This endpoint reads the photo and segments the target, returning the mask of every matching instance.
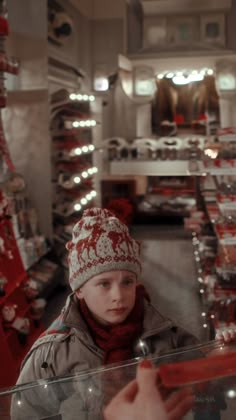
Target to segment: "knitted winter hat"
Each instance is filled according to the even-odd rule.
[[[75,224],[72,234],[72,240],[65,245],[68,250],[69,276],[69,282],[73,292],[80,287],[88,280],[94,276],[104,272],[115,270],[125,270],[134,272],[138,277],[141,271],[140,254],[140,246],[129,234],[128,227],[124,224],[108,210],[99,208],[92,208],[84,211],[82,218]]]

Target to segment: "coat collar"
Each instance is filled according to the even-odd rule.
[[[164,331],[170,329],[174,325],[172,321],[162,315],[153,305],[149,303],[145,299],[144,313],[143,332],[140,338],[143,339],[151,337]],[[87,336],[90,336],[87,325],[83,319],[79,310],[78,304],[78,300],[74,292],[68,296],[65,307],[63,309],[63,321],[65,325],[71,328],[78,330]]]

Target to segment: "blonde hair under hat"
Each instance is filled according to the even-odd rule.
[[[65,245],[68,250],[69,276],[69,282],[72,289],[74,291],[81,287],[84,283],[94,276],[104,272],[116,270],[126,270],[135,273],[138,277],[141,271],[140,252],[140,244],[130,236],[127,226],[124,224],[107,209],[96,208],[92,208],[84,211],[82,218],[75,224],[72,234],[72,240]]]

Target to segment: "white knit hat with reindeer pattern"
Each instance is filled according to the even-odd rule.
[[[94,276],[104,272],[119,270],[126,270],[135,273],[138,277],[141,271],[140,252],[140,244],[130,236],[127,226],[124,224],[107,209],[96,208],[92,208],[84,211],[82,218],[75,224],[72,234],[72,240],[65,245],[68,250],[69,276],[69,282],[72,289],[74,291],[81,287],[84,283]]]

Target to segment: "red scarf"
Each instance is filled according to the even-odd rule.
[[[89,310],[84,300],[80,300],[80,309],[83,317],[89,328],[93,338],[98,347],[105,351],[104,364],[108,364],[125,361],[133,357],[133,350],[132,348],[135,341],[141,335],[143,327],[144,307],[144,297],[149,301],[151,301],[143,285],[139,284],[136,289],[136,298],[134,307],[124,322],[118,325],[110,326],[105,326],[96,321]]]

